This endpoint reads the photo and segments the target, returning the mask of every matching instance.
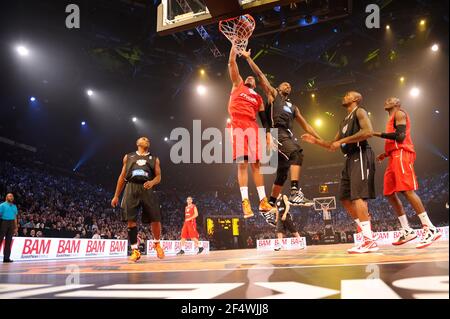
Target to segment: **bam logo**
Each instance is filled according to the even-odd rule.
[[[49,254],[51,240],[36,240],[26,239],[24,243],[24,245],[22,253],[24,255],[45,255]]]
[[[101,242],[89,240],[87,244],[86,253],[104,253],[105,250],[105,246],[106,242]]]
[[[126,251],[126,241],[120,242],[122,241],[113,241],[111,242],[110,253],[117,253]]]
[[[68,254],[79,253],[81,241],[75,240],[60,240],[58,244],[58,247],[57,254]]]

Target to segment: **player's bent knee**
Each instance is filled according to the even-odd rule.
[[[293,152],[290,159],[291,165],[295,165],[302,166],[303,162],[303,154],[299,151]]]

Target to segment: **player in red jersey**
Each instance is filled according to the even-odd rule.
[[[258,134],[259,126],[256,119],[257,114],[259,114],[262,124],[266,129],[269,127],[266,115],[265,116],[263,99],[259,94],[255,92],[256,85],[256,81],[254,77],[250,76],[243,80],[240,74],[236,60],[236,53],[234,45],[230,51],[228,68],[231,80],[233,85],[228,106],[228,110],[230,117],[230,121],[228,127],[232,135],[233,155],[233,160],[238,163],[238,180],[241,193],[244,218],[249,218],[254,216],[250,203],[248,193],[248,166],[250,163],[253,174],[253,179],[257,188],[260,202],[259,209],[262,213],[270,211],[272,207],[269,203],[265,193],[263,177],[260,172],[260,168],[261,148],[259,142]],[[270,143],[270,132],[266,136],[266,143]]]
[[[385,153],[378,155],[376,159],[380,162],[389,157],[389,163],[384,176],[384,194],[388,199],[397,215],[402,227],[402,234],[399,238],[393,245],[401,245],[416,238],[417,234],[409,225],[402,203],[396,193],[402,193],[416,212],[422,223],[424,230],[424,234],[422,239],[416,248],[425,248],[441,237],[441,233],[434,226],[430,220],[420,198],[415,192],[418,188],[417,179],[414,170],[414,163],[416,154],[410,134],[410,120],[408,115],[401,107],[401,101],[397,98],[393,97],[386,100],[384,108],[389,114],[389,119],[387,124],[385,133],[375,132],[374,136],[380,137],[386,139],[385,146]]]
[[[176,255],[182,255],[186,253],[184,252],[185,246],[185,242],[188,238],[194,241],[194,245],[197,250],[198,248],[198,255],[203,251],[203,247],[199,247],[199,235],[197,230],[196,219],[198,216],[198,210],[195,204],[194,205],[192,197],[187,197],[187,205],[185,208],[185,221],[182,229],[181,236],[181,250]]]

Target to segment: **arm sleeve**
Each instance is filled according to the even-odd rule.
[[[406,125],[399,125],[396,127],[396,131],[393,133],[382,133],[381,136],[382,138],[387,139],[394,140],[400,143],[401,143],[405,140],[406,136]]]
[[[265,111],[259,111],[259,113],[258,113],[263,127],[266,129],[266,132],[270,132],[270,127],[269,123],[267,119],[267,115],[266,115]]]

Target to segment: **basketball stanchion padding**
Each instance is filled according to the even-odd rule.
[[[235,45],[236,49],[238,55],[242,55],[242,52],[246,50],[248,44],[248,40],[252,34],[255,28],[255,20],[251,15],[247,14],[241,16],[220,21],[219,24],[219,29],[221,33],[225,35],[230,42]]]

